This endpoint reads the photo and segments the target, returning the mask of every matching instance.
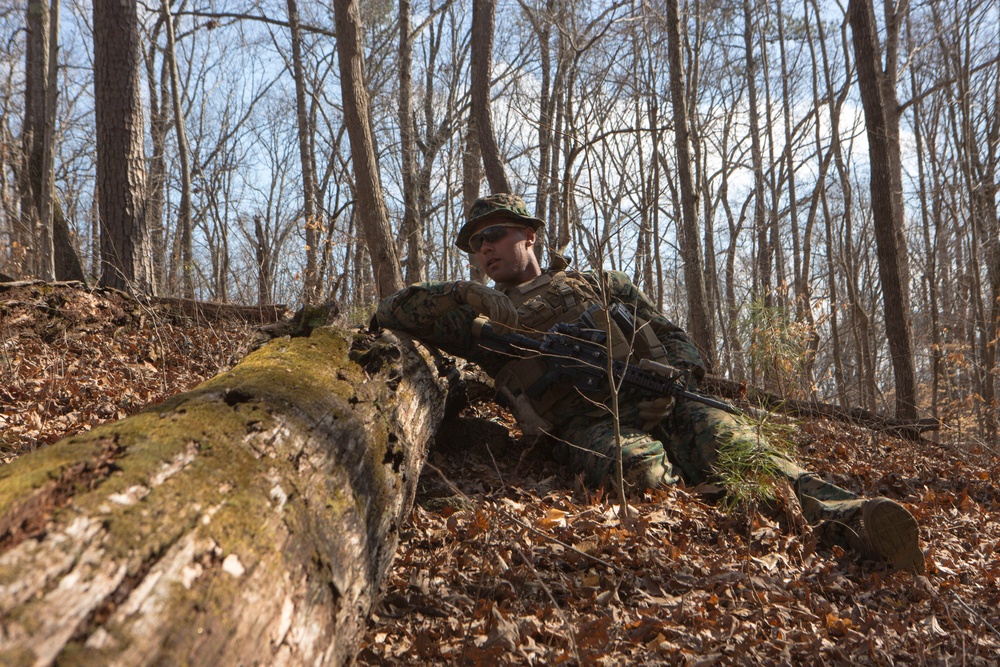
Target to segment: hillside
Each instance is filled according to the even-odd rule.
[[[422,476],[417,498],[383,601],[371,622],[359,665],[492,664],[995,664],[1000,651],[1000,504],[997,451],[900,440],[844,423],[821,420],[801,421],[795,438],[802,463],[865,495],[885,495],[904,502],[919,520],[929,567],[925,576],[893,573],[819,546],[794,511],[725,513],[711,498],[711,489],[671,489],[634,506],[636,515],[620,521],[612,498],[588,492],[537,451],[523,451],[510,417],[487,400],[488,389],[468,373],[468,404],[442,430]],[[235,318],[185,316],[165,305],[141,306],[117,292],[86,291],[73,286],[0,286],[0,455],[4,462],[77,431],[124,416],[188,388],[230,366],[245,353],[255,327]]]

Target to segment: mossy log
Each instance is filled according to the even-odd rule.
[[[0,470],[0,665],[338,665],[352,661],[398,542],[398,529],[411,507],[427,444],[443,417],[445,389],[427,353],[418,345],[386,335],[374,342],[338,329],[322,328],[307,337],[276,339],[253,353],[231,371],[149,410],[24,456]]]

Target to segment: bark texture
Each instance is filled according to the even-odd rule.
[[[512,192],[494,132],[490,102],[490,93],[495,14],[495,0],[474,0],[473,5],[472,34],[472,49],[470,69],[470,83],[471,113],[476,125],[478,139],[486,176],[491,193],[507,193]]]
[[[711,300],[706,287],[705,266],[699,238],[698,202],[700,194],[696,187],[692,164],[692,152],[683,67],[680,14],[676,0],[670,0],[665,4],[668,27],[669,70],[671,98],[674,120],[674,133],[682,215],[680,227],[679,242],[684,263],[684,274],[691,331],[699,351],[710,368],[715,363],[715,337],[712,324]]]
[[[893,3],[885,3],[886,14],[885,65],[880,64],[882,49],[879,39],[873,0],[851,0],[848,6],[848,17],[852,30],[858,74],[858,85],[862,100],[869,144],[871,205],[886,323],[891,323],[886,330],[895,383],[896,416],[902,419],[917,419],[916,387],[909,288],[910,274],[905,229],[900,138],[900,106],[896,95],[899,19],[905,12],[896,10]]]
[[[140,91],[138,11],[136,3],[123,0],[96,0],[93,4],[94,28],[94,89],[97,159],[97,184],[101,229],[101,285],[143,294],[152,294],[155,288],[152,260],[152,245],[146,220],[142,101]]]
[[[325,327],[306,337],[277,339],[250,355],[237,368],[146,412],[36,451],[0,470],[0,664],[29,665],[71,664],[336,665],[351,662],[398,542],[398,527],[409,511],[429,440],[443,416],[444,389],[423,349],[388,335],[374,341]]]
[[[393,238],[378,168],[364,68],[364,60],[362,47],[360,10],[358,0],[334,0],[334,11],[345,123],[350,141],[352,164],[356,182],[357,201],[355,209],[367,242],[379,297],[384,298],[404,287],[400,264]]]

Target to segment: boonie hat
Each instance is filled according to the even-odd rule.
[[[507,193],[500,193],[478,198],[466,215],[467,221],[459,231],[455,244],[459,248],[466,252],[472,252],[468,243],[473,231],[479,223],[494,218],[513,218],[537,231],[544,224],[542,220],[531,216],[523,199],[519,196]]]

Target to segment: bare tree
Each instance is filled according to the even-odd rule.
[[[22,163],[20,171],[21,215],[14,228],[14,238],[23,248],[30,248],[34,274],[45,280],[62,279],[83,280],[83,274],[79,259],[73,247],[68,227],[55,190],[55,167],[58,84],[58,70],[60,7],[59,0],[52,0],[50,6],[43,0],[34,0],[28,3],[26,16],[27,40],[25,55],[25,110],[22,125]]]
[[[757,246],[754,278],[756,287],[756,297],[764,306],[770,306],[773,300],[772,267],[773,248],[771,242],[770,228],[767,222],[766,207],[764,199],[764,171],[763,158],[760,140],[761,129],[759,116],[757,84],[757,59],[755,51],[753,9],[750,0],[742,0],[744,22],[743,31],[746,62],[745,66],[748,97],[747,103],[750,127],[752,166],[754,177],[754,205],[753,224]]]

